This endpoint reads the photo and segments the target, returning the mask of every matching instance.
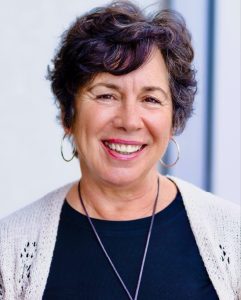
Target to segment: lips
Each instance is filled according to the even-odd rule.
[[[147,145],[137,141],[132,141],[116,139],[109,139],[107,140],[103,140],[102,142],[105,148],[110,155],[115,158],[123,160],[135,158],[145,147]]]

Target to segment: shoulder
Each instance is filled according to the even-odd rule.
[[[39,278],[39,271],[35,277],[35,272],[39,268],[46,270],[53,251],[56,239],[61,210],[65,197],[73,183],[70,183],[51,192],[39,199],[26,206],[6,217],[0,220],[0,292],[1,290],[1,279],[6,290],[12,297],[9,296],[8,299],[13,299],[16,292],[22,294],[22,288],[29,282],[30,270],[31,266],[35,266],[35,271],[32,271],[32,279],[35,283]],[[17,283],[13,291],[13,282]],[[16,299],[19,298],[16,293]]]
[[[177,186],[182,196],[184,205],[190,222],[193,228],[200,228],[205,229],[206,232],[211,232],[220,236],[226,236],[227,239],[232,239],[236,242],[238,238],[239,240],[241,223],[240,206],[233,202],[226,200],[211,193],[205,191],[194,185],[190,183],[175,177],[169,177]]]
[[[239,213],[239,205],[229,200],[224,199],[218,196],[204,190],[200,188],[193,184],[176,177],[170,176],[167,177],[172,180],[177,186],[180,192],[183,197],[185,202],[189,202],[191,201],[204,207],[209,207],[209,205],[214,206],[218,208],[230,211],[230,212],[235,214]]]
[[[30,231],[34,227],[35,229],[41,225],[41,221],[50,218],[54,217],[54,213],[56,215],[61,208],[65,197],[68,191],[73,183],[69,183],[50,192],[39,199],[24,207],[18,210],[6,217],[0,220],[0,239],[2,237],[11,233],[14,238],[14,231],[17,234],[23,234]]]

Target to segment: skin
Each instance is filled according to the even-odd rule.
[[[65,132],[73,135],[78,154],[82,174],[81,183],[81,193],[89,215],[94,218],[110,220],[130,220],[145,217],[151,215],[157,190],[157,178],[160,177],[160,193],[156,212],[160,211],[170,204],[175,197],[177,190],[173,182],[158,173],[157,168],[157,162],[164,155],[169,141],[172,136],[172,104],[168,80],[168,73],[162,56],[159,50],[154,48],[150,57],[140,68],[125,75],[115,76],[108,73],[100,73],[87,85],[79,91],[76,97],[76,113],[73,127]],[[129,141],[135,141],[146,145],[138,155],[129,159],[117,158],[110,155],[103,144],[103,140],[118,139]],[[79,202],[77,184],[72,187],[67,196],[68,203],[76,210],[84,214]]]

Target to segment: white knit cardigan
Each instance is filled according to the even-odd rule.
[[[66,195],[73,183],[71,183],[58,189],[7,217],[0,221],[0,299],[9,300],[21,299],[28,300],[37,300],[42,299],[43,294],[47,281],[56,240],[61,209]],[[207,271],[214,287],[220,300],[234,300],[241,299],[240,256],[240,207],[230,202],[225,201],[186,182],[176,178],[171,177],[178,187],[181,193],[190,223],[193,232],[202,258]]]

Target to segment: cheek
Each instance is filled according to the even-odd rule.
[[[92,138],[99,133],[103,132],[104,127],[105,127],[110,123],[114,113],[109,109],[108,108],[104,109],[102,107],[95,105],[91,105],[93,106],[89,106],[84,109],[82,109],[81,113],[79,113],[75,123],[75,134],[81,138],[87,139]]]
[[[154,129],[153,134],[155,141],[162,147],[166,145],[171,137],[171,130],[168,126],[168,129],[165,125],[164,129],[160,124],[160,127]]]
[[[161,139],[161,142],[165,142],[168,138],[169,139],[172,133],[172,118],[171,114],[167,113],[169,114],[162,114],[152,115],[150,119],[149,120],[149,128],[151,128],[152,133],[156,138]]]

